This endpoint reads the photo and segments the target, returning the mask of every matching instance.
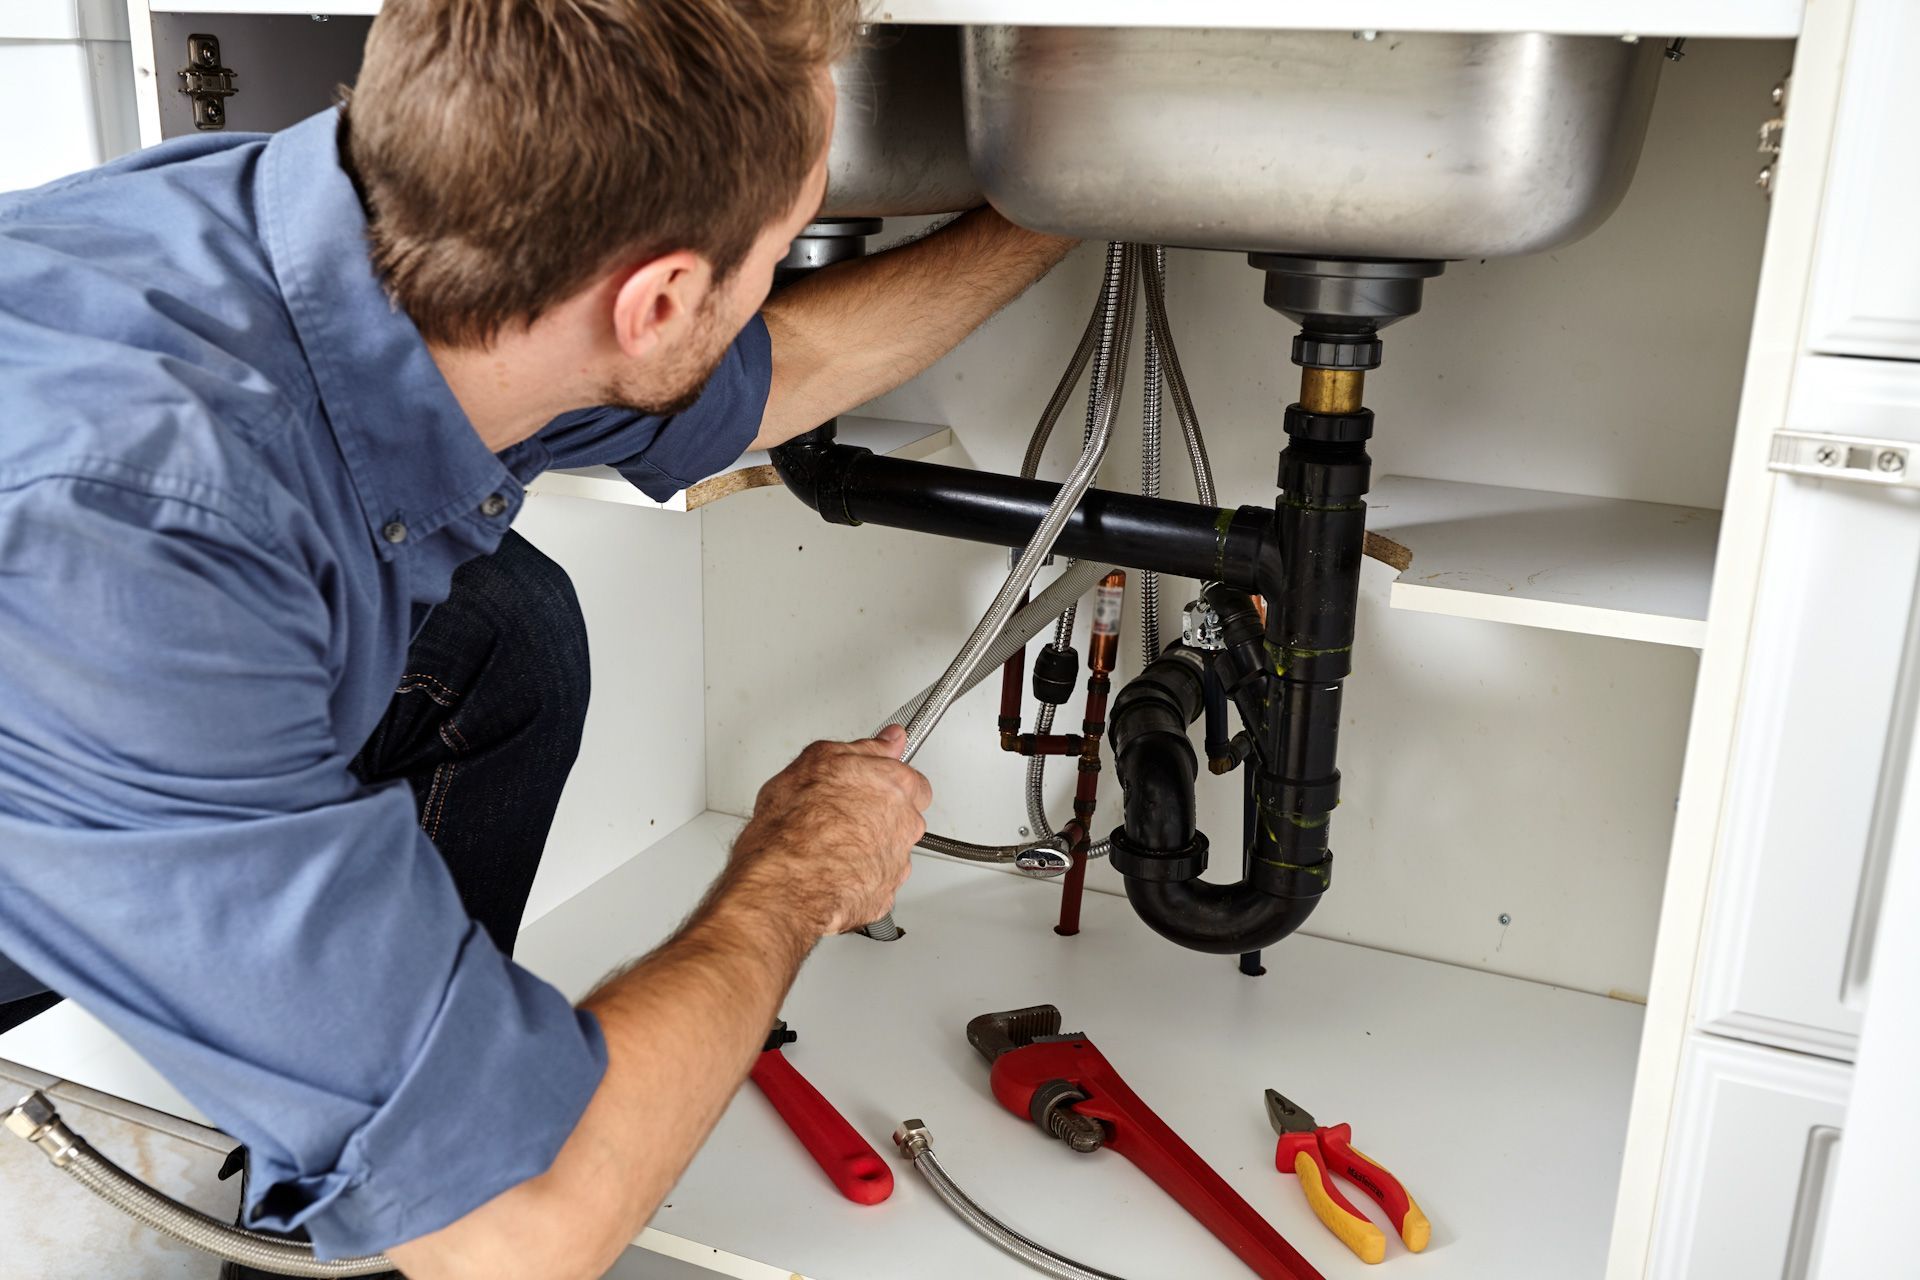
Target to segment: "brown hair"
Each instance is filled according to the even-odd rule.
[[[765,226],[789,210],[823,145],[826,116],[816,77],[851,41],[856,0],[386,0],[369,36],[357,85],[346,107],[341,148],[368,204],[373,263],[393,298],[428,339],[459,345],[482,345],[509,324],[526,324],[624,258],[639,261],[681,248],[699,252],[722,278],[737,267]]]

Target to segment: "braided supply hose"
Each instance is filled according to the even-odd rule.
[[[383,1255],[326,1260],[315,1258],[311,1245],[245,1230],[219,1221],[149,1187],[100,1154],[64,1124],[48,1099],[36,1090],[5,1114],[4,1125],[10,1131],[40,1148],[53,1165],[96,1196],[150,1228],[191,1247],[232,1262],[276,1274],[297,1277],[357,1277],[393,1271],[393,1263]]]
[[[1063,1280],[1121,1280],[1114,1274],[1085,1266],[1034,1241],[1000,1221],[965,1193],[950,1176],[932,1151],[932,1135],[921,1120],[904,1120],[895,1131],[894,1140],[939,1198],[971,1228],[1005,1252],[1037,1270]]]
[[[1149,319],[1143,338],[1143,381],[1140,492],[1146,497],[1159,498],[1161,490],[1162,418],[1162,364],[1159,332]],[[1149,570],[1141,573],[1139,579],[1139,598],[1143,667],[1156,659],[1160,652],[1159,574]],[[1150,261],[1145,273],[1149,279],[1164,267],[1164,258],[1161,254]]]
[[[1164,246],[1152,246],[1153,269],[1145,272],[1148,324],[1156,332],[1167,389],[1189,458],[1195,481],[1197,501],[1202,505],[1217,506],[1217,500],[1212,472],[1189,387],[1179,359],[1166,306],[1166,251]]]
[[[1125,354],[1124,347],[1113,355],[1113,375],[1097,406],[1094,431],[1088,437],[1078,458],[1011,572],[965,642],[905,726],[906,738],[899,759],[910,762],[952,705],[1017,608],[1073,512],[1097,476],[1117,415]],[[1140,256],[1130,245],[1121,252],[1115,323],[1116,332],[1125,333],[1131,327]],[[890,914],[866,927],[868,936],[884,941],[899,938],[899,931]]]

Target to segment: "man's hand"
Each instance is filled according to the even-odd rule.
[[[775,886],[788,908],[824,936],[855,928],[885,915],[910,869],[909,851],[925,832],[924,810],[931,803],[931,788],[924,775],[897,760],[905,731],[890,725],[879,737],[850,743],[816,742],[760,789],[752,818],[736,842],[730,874],[746,884],[763,881]]]
[[[728,869],[676,935],[631,969],[610,979],[582,1003],[598,1017],[610,1054],[607,1072],[587,1109],[548,1171],[516,1186],[441,1231],[387,1250],[394,1262],[413,1280],[587,1280],[602,1275],[658,1207],[751,1067],[802,960],[819,939],[885,915],[907,874],[909,849],[921,837],[931,793],[925,777],[897,760],[905,733],[891,727],[876,739],[850,743],[815,743],[760,791],[753,818],[736,841]]]

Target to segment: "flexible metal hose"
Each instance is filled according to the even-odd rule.
[[[1080,455],[1005,582],[930,693],[905,724],[906,738],[899,759],[910,762],[958,697],[966,681],[1003,630],[1073,512],[1097,476],[1118,411],[1125,354],[1124,347],[1113,354],[1111,378],[1093,416],[1096,424]],[[1120,255],[1119,287],[1115,290],[1114,329],[1123,335],[1130,328],[1140,255],[1129,246]],[[867,935],[882,941],[897,939],[900,933],[890,914],[866,927]]]
[[[1121,324],[1115,301],[1122,284],[1122,267],[1128,254],[1139,257],[1139,251],[1117,241],[1108,243],[1106,274],[1097,313],[1101,319],[1099,346],[1093,358],[1087,401],[1087,433],[1092,433],[1096,408],[1105,394],[1117,346],[1129,342],[1133,300],[1129,292],[1126,324]],[[1036,754],[1028,760],[1025,772],[1024,795],[1030,829],[1036,843],[1060,839],[1060,834],[1052,825],[1045,808],[1045,777],[1047,757]],[[1070,646],[1077,618],[1077,601],[1061,614],[1051,646],[1059,650]],[[1051,734],[1058,709],[1054,704],[1042,703],[1036,714],[1035,734],[1042,736]],[[1092,843],[1085,856],[1098,859],[1110,853],[1111,841],[1104,838]],[[1037,437],[1028,450],[1028,459],[1036,469],[1044,440]],[[1029,479],[1034,472],[1022,471]]]
[[[393,1264],[384,1254],[322,1261],[314,1256],[312,1246],[228,1225],[162,1194],[124,1171],[67,1127],[44,1095],[35,1091],[5,1115],[5,1126],[11,1131],[42,1149],[52,1163],[93,1194],[155,1231],[225,1260],[272,1273],[296,1277],[356,1277],[393,1271]]]
[[[1201,505],[1218,506],[1210,463],[1201,434],[1198,417],[1176,348],[1166,305],[1166,247],[1152,246],[1153,270],[1145,272],[1148,326],[1155,332],[1161,352],[1164,376],[1195,479],[1197,499]]]
[[[1114,566],[1088,562],[1074,562],[1054,582],[1010,619],[1005,630],[967,680],[962,692],[969,691],[1055,620],[1064,604],[1082,596]],[[1064,842],[1057,838],[1027,840],[1017,844],[983,845],[928,832],[917,847],[970,861],[1005,864],[1012,863],[1031,876],[1048,877],[1064,873],[1069,867]],[[933,690],[930,684],[879,725],[904,724]]]
[[[1054,389],[1031,436],[1021,464],[1020,475],[1024,478],[1035,478],[1042,456],[1054,429],[1090,360],[1103,343],[1103,336],[1109,325],[1111,275],[1105,277],[1093,310],[1069,364]]]
[[[1113,352],[1112,375],[1097,408],[1095,428],[1011,573],[928,697],[909,722],[900,759],[910,761],[952,705],[964,681],[1005,626],[1076,507],[1096,478],[1118,412],[1121,375],[1125,360],[1124,347]],[[1117,331],[1124,333],[1131,321],[1138,255],[1130,250],[1122,254],[1121,282],[1115,308]]]
[[[1141,492],[1144,497],[1159,498],[1161,489],[1162,415],[1162,382],[1161,345],[1157,328],[1148,320],[1143,341],[1143,379],[1141,454]],[[1151,570],[1141,572],[1139,579],[1139,600],[1143,667],[1158,658],[1160,649],[1159,575]],[[1151,280],[1164,268],[1164,254],[1152,254],[1143,274]]]
[[[939,1198],[969,1226],[1000,1249],[1041,1272],[1065,1280],[1121,1280],[1111,1273],[1085,1266],[1034,1241],[999,1220],[972,1199],[955,1182],[932,1151],[932,1135],[919,1120],[907,1120],[896,1131],[895,1140]]]

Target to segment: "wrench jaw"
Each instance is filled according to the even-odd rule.
[[[1013,1010],[979,1015],[967,1024],[967,1036],[970,1043],[990,1065],[1011,1051],[1061,1035],[1063,1016],[1056,1005],[1042,1004]]]
[[[1056,1005],[1039,1005],[977,1017],[968,1024],[968,1039],[990,1066],[990,1084],[995,1095],[1009,1111],[1029,1119],[1044,1132],[1066,1143],[1073,1150],[1084,1155],[1107,1145],[1115,1133],[1102,1119],[1079,1109],[1099,1092],[1092,1079],[1112,1072],[1099,1053],[1081,1033],[1062,1033],[1063,1017]]]

